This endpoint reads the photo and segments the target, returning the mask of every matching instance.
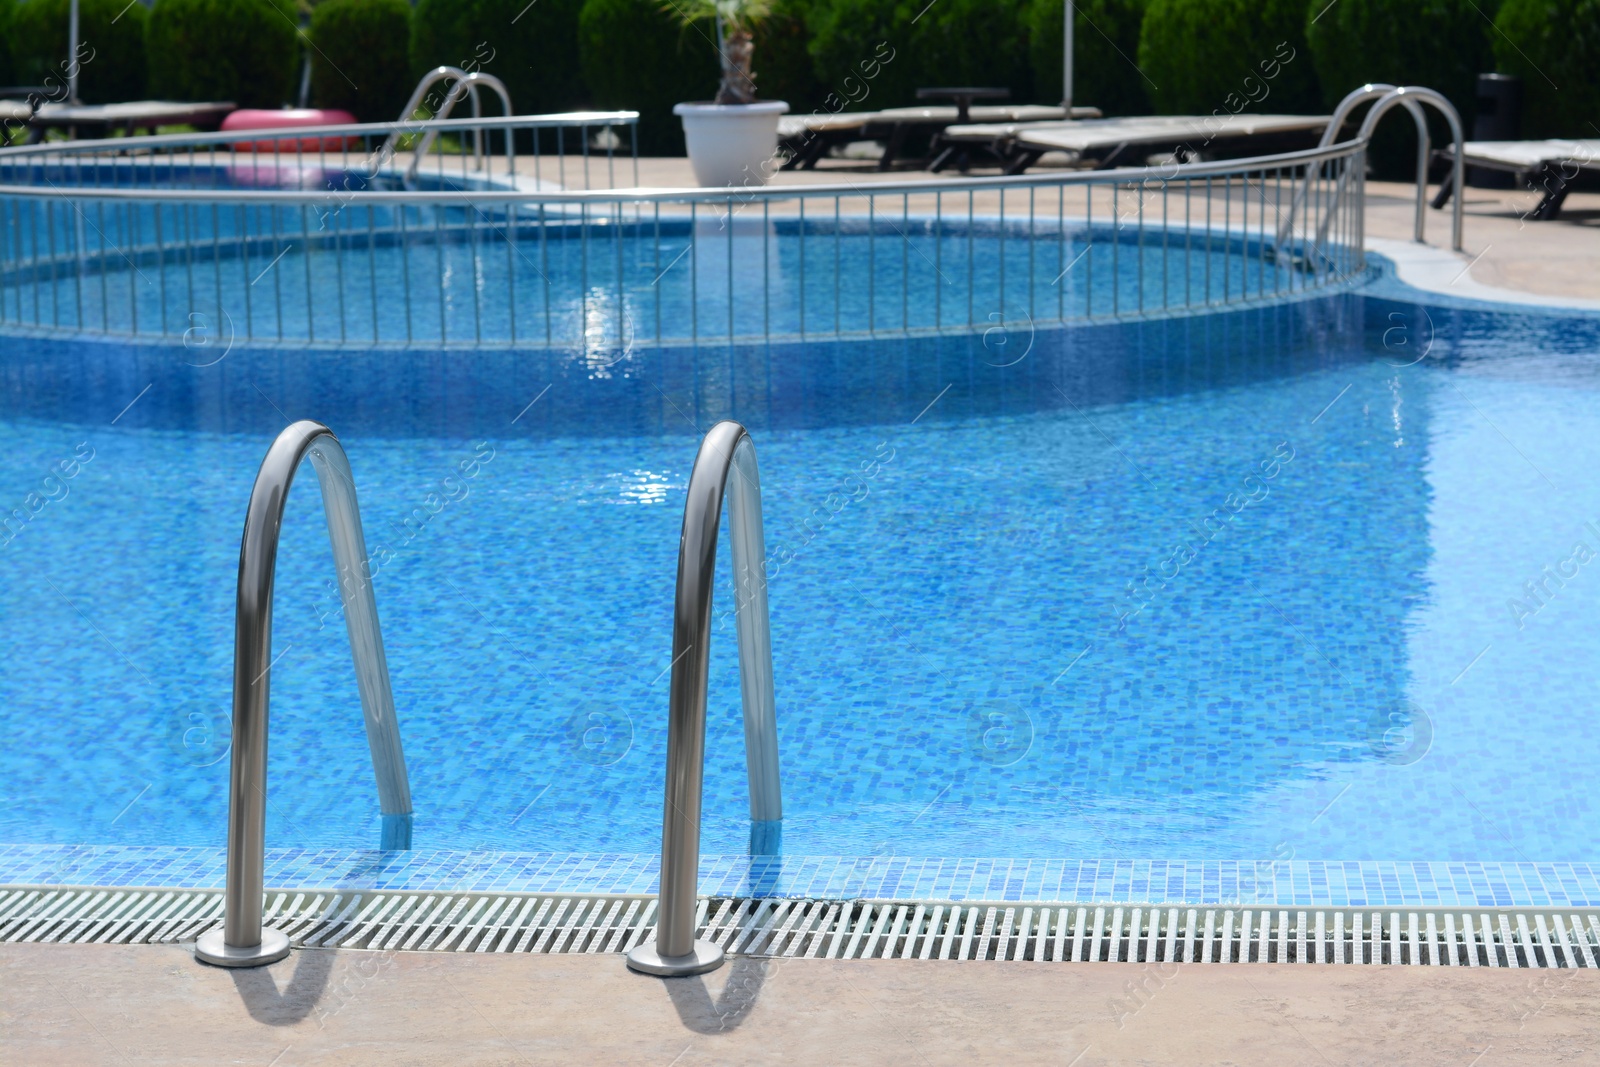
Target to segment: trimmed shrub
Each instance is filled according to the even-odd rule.
[[[1461,114],[1465,134],[1470,137],[1476,109],[1476,75],[1491,68],[1488,26],[1476,10],[1474,0],[1341,0],[1307,26],[1308,41],[1322,89],[1324,104],[1330,111],[1347,92],[1371,81],[1434,88],[1448,97]],[[1407,180],[1415,176],[1415,125],[1407,115],[1396,110],[1386,117],[1368,156],[1374,171],[1379,177]],[[1428,108],[1431,134],[1437,144],[1449,140],[1448,123]],[[1415,47],[1418,41],[1429,42],[1426,48]]]
[[[526,114],[572,110],[589,103],[579,64],[578,23],[583,0],[420,0],[413,13],[410,52],[413,80],[427,70],[440,65],[454,65],[470,71],[480,70],[500,78],[506,85],[516,112]]]
[[[1496,18],[1493,45],[1500,71],[1522,77],[1524,98],[1522,136],[1526,138],[1566,137],[1579,138],[1600,138],[1600,20],[1600,0],[1505,0]]]
[[[109,103],[143,98],[146,87],[146,56],[145,31],[148,12],[139,3],[124,11],[124,0],[82,0],[80,7],[80,45],[79,98],[86,103]],[[50,88],[52,99],[64,99],[67,71],[70,0],[26,0],[15,8],[7,34],[15,60],[14,77],[22,84]]]
[[[290,0],[158,0],[150,14],[147,33],[147,53],[160,58],[149,73],[151,94],[163,99],[232,101],[241,107],[276,108],[293,98],[294,80],[302,56],[297,12]]]
[[[1076,0],[1074,26],[1074,104],[1097,106],[1108,116],[1138,115],[1150,113],[1149,82],[1137,65],[1138,45],[1147,0]],[[1063,0],[1036,0],[1027,11],[1031,64],[1037,97],[1042,100],[1057,98],[1062,80],[1063,35]]]
[[[685,149],[680,119],[671,112],[677,102],[710,100],[718,87],[719,69],[714,42],[706,36],[708,27],[682,24],[654,0],[586,0],[579,18],[578,43],[583,75],[597,108],[639,110],[639,150],[642,155],[684,155]]]
[[[1025,0],[942,0],[930,5],[924,0],[821,0],[813,12],[811,51],[823,91],[846,99],[851,110],[914,105],[917,87],[979,86],[1010,88],[1014,102],[1030,101],[1035,93],[1029,63]],[[863,79],[863,63],[877,70],[875,78]]]
[[[1151,81],[1150,96],[1158,113],[1210,115],[1215,112],[1315,113],[1322,106],[1317,80],[1305,37],[1307,0],[1151,0],[1141,28],[1138,62]]]
[[[312,97],[317,107],[347,109],[363,121],[392,121],[397,118],[414,85],[409,62],[411,7],[408,0],[327,0],[313,9],[309,27]]]

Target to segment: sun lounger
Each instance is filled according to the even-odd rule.
[[[132,102],[97,105],[74,105],[62,103],[48,103],[41,105],[30,121],[33,140],[41,139],[47,128],[93,129],[105,136],[118,129],[129,135],[137,128],[155,129],[160,126],[190,125],[203,130],[216,129],[224,118],[236,108],[232,103],[197,103],[158,101],[136,101]]]
[[[813,169],[820,158],[833,146],[864,140],[886,140],[886,149],[879,163],[879,170],[888,170],[899,154],[907,134],[918,129],[932,129],[935,134],[958,121],[958,108],[953,105],[895,108],[872,112],[842,112],[834,114],[786,115],[780,119],[778,133],[780,146],[790,156],[783,169]],[[972,118],[985,123],[1013,123],[1063,119],[1064,113],[1060,106],[1026,105],[973,106],[969,111]],[[1100,110],[1091,107],[1073,107],[1074,119],[1099,118]]]
[[[1543,198],[1526,217],[1537,220],[1551,220],[1558,216],[1573,180],[1581,170],[1600,171],[1600,140],[1568,140],[1552,139],[1540,141],[1484,141],[1466,142],[1463,147],[1463,161],[1466,165],[1510,173],[1533,187],[1543,189]],[[1443,180],[1432,205],[1436,209],[1445,206],[1453,191],[1453,172]],[[1435,156],[1454,162],[1453,146],[1437,151]]]
[[[1000,159],[1006,174],[1021,174],[1048,152],[1064,152],[1079,162],[1092,162],[1097,170],[1142,163],[1148,155],[1185,151],[1196,154],[1230,154],[1247,145],[1253,155],[1311,146],[1329,122],[1329,116],[1235,114],[1223,116],[1152,116],[1067,122],[973,124],[948,128],[939,137],[944,146],[987,149]],[[952,155],[945,151],[929,169],[941,169]]]
[[[875,116],[875,111],[824,115],[785,115],[780,118],[778,128],[779,147],[789,156],[782,169],[813,169],[818,161],[832,146],[866,138],[863,131]]]

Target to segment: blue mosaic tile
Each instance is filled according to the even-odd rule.
[[[877,899],[1046,901],[1121,904],[1214,904],[1324,907],[1533,906],[1600,907],[1600,879],[1593,865],[1583,863],[1357,862],[1287,861],[1238,864],[1227,861],[1131,861],[977,858],[703,856],[699,885],[702,894]],[[618,893],[655,893],[660,867],[654,855],[270,849],[267,854],[267,883],[276,887]],[[219,849],[147,846],[0,845],[0,884],[51,884],[220,888],[224,880],[224,852]]]

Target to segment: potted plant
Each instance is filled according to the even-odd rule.
[[[683,122],[688,153],[698,183],[706,187],[764,184],[770,174],[777,145],[778,118],[789,109],[783,101],[757,101],[752,62],[754,25],[770,12],[771,0],[667,0],[665,7],[688,23],[710,18],[715,20],[721,65],[721,83],[713,102],[681,102],[673,109]]]

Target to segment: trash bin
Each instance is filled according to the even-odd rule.
[[[1509,141],[1519,139],[1522,102],[1522,85],[1519,77],[1497,73],[1488,73],[1477,76],[1477,110],[1471,133],[1471,141]],[[1466,177],[1468,186],[1507,189],[1514,186],[1514,176],[1504,172],[1469,167]]]

